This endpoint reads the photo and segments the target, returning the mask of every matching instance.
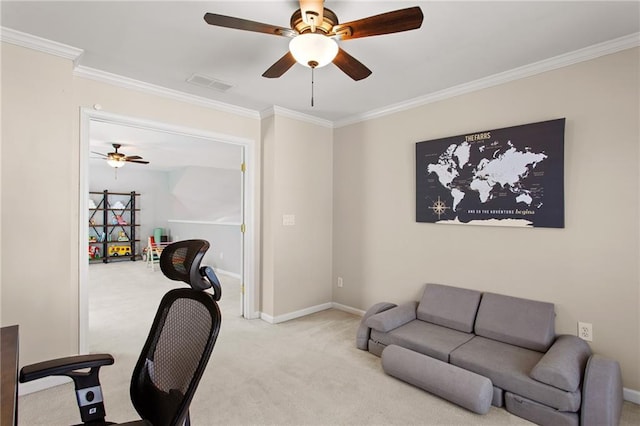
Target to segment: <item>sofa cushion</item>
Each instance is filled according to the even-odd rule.
[[[543,353],[482,337],[474,337],[468,342],[453,351],[450,355],[450,362],[455,365],[469,370],[489,378],[495,386],[538,402],[561,411],[575,412],[580,408],[581,396],[580,390],[573,392],[568,392],[532,379],[529,374],[542,357]]]
[[[493,387],[491,381],[487,378],[419,353],[394,345],[389,345],[381,354],[383,371],[388,374],[477,413],[486,414],[490,409],[493,396]]]
[[[555,320],[554,305],[550,303],[537,301],[490,293],[483,293],[475,323],[475,334],[492,339],[541,352],[547,351],[555,339]]]
[[[424,321],[450,328],[467,333],[472,333],[474,326],[474,322],[480,301],[481,297],[481,292],[474,290],[435,284],[426,284],[424,291],[417,310],[417,318]]]
[[[505,404],[507,411],[532,422],[539,425],[568,426],[578,426],[580,423],[580,419],[577,413],[566,412],[560,411],[506,391],[505,398]],[[596,425],[603,425],[606,423],[593,423]],[[611,425],[618,423],[607,423]]]
[[[449,362],[449,355],[454,349],[473,338],[473,334],[465,333],[419,320],[414,320],[387,333],[383,333],[373,329],[371,332],[371,339],[388,346],[394,344],[432,357],[445,362]]]
[[[570,392],[577,390],[582,378],[582,373],[591,354],[591,350],[588,344],[576,336],[564,335],[557,338],[555,342],[530,373],[531,377],[542,382]]]
[[[417,302],[408,302],[371,316],[366,320],[365,324],[369,327],[378,331],[387,332],[416,319],[416,310]]]

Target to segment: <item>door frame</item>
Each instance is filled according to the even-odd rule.
[[[191,136],[241,146],[245,167],[242,176],[242,223],[245,225],[241,243],[242,250],[241,265],[241,283],[243,290],[241,305],[242,316],[247,319],[259,319],[259,311],[255,308],[257,269],[259,254],[255,200],[256,147],[254,140],[171,124],[121,115],[84,107],[80,111],[80,132],[79,163],[80,167],[79,188],[79,279],[79,353],[89,353],[89,313],[88,264],[86,252],[86,243],[88,239],[88,214],[90,126],[92,122],[104,122],[175,134]]]

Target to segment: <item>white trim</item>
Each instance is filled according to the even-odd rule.
[[[43,378],[29,382],[25,383],[18,383],[18,395],[21,396],[32,393],[69,383],[72,381],[69,377],[61,376],[48,376]]]
[[[300,310],[285,314],[274,317],[261,312],[260,318],[267,322],[272,324],[276,324],[298,318],[302,317],[332,308],[333,306],[333,302],[328,302],[323,304],[314,306]]]
[[[271,324],[275,324],[274,319],[274,317],[262,312],[260,312],[259,317],[262,320],[266,322]]]
[[[161,131],[178,135],[192,136],[230,144],[241,145],[254,145],[253,140],[245,138],[213,132],[200,130],[178,125],[173,125],[142,118],[135,118],[112,113],[101,110],[100,111],[89,108],[81,108],[90,116],[91,120],[108,123],[114,122],[131,127]]]
[[[254,119],[260,119],[260,115],[258,111],[229,104],[175,90],[119,75],[80,65],[74,68],[73,74],[77,77],[85,78],[113,85],[124,88],[192,104]]]
[[[337,128],[381,117],[461,95],[492,87],[539,74],[597,58],[624,50],[640,46],[640,33],[636,33],[625,36],[537,62],[483,78],[405,101],[387,106],[340,120],[334,122],[334,127]]]
[[[209,225],[232,226],[241,226],[241,223],[224,222],[210,221],[202,221],[190,220],[172,219],[168,219],[167,222],[173,223],[194,224]]]
[[[79,112],[80,116],[79,151],[79,204],[79,214],[78,219],[80,248],[79,249],[78,278],[79,276],[78,289],[78,354],[89,354],[89,340],[88,336],[89,330],[89,291],[87,283],[88,281],[88,269],[89,263],[87,257],[86,241],[88,241],[89,230],[87,225],[88,221],[89,165],[90,115],[86,109],[81,108]]]
[[[331,121],[295,111],[274,105],[271,107],[260,112],[260,116],[262,120],[263,119],[275,115],[277,115],[302,121],[320,126],[330,128],[334,128],[334,123]]]
[[[88,265],[86,258],[86,247],[83,242],[87,241],[88,228],[82,225],[87,223],[88,219],[87,198],[84,194],[88,193],[88,173],[90,126],[91,121],[113,123],[175,134],[182,134],[242,146],[245,155],[246,173],[244,196],[245,211],[243,220],[247,226],[243,235],[244,247],[243,256],[245,290],[244,297],[244,306],[245,318],[250,319],[258,318],[254,306],[257,290],[256,277],[259,276],[257,261],[260,257],[260,246],[256,230],[258,221],[255,215],[257,211],[255,207],[255,178],[258,165],[254,161],[256,145],[254,140],[175,125],[166,124],[149,120],[130,117],[84,107],[80,109],[80,133],[79,224],[80,233],[79,266],[79,353],[88,353],[88,293],[87,289]]]
[[[5,27],[0,27],[0,41],[9,43],[45,53],[72,60],[75,66],[85,50],[43,38],[30,34],[22,32]]]
[[[363,317],[365,313],[365,311],[360,309],[355,308],[335,302],[333,302],[332,305],[333,308],[339,310],[356,315]]]
[[[627,388],[623,388],[623,400],[631,402],[640,405],[640,391],[632,389]]]
[[[365,311],[334,302],[328,302],[323,304],[322,304],[285,314],[281,315],[275,317],[264,313],[260,313],[260,319],[272,324],[276,324],[302,317],[322,311],[330,309],[335,309],[339,310],[360,316],[364,316]]]
[[[381,117],[491,87],[528,77],[621,51],[640,46],[640,33],[636,33],[611,40],[483,78],[448,88],[432,93],[339,120],[333,121],[298,112],[274,105],[262,111],[253,110],[193,95],[77,64],[84,50],[4,27],[0,27],[0,41],[6,42],[69,59],[74,62],[74,75],[130,89],[221,111],[257,119],[262,119],[275,114],[330,128],[337,128]]]

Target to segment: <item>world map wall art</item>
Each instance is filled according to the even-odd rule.
[[[479,132],[416,143],[416,221],[427,223],[560,228],[564,228],[564,140],[565,118]]]

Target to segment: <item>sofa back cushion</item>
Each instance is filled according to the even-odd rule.
[[[483,293],[475,324],[475,334],[495,340],[540,352],[546,352],[553,342],[555,337],[555,318],[554,305],[550,303],[519,298],[491,293]]]
[[[424,321],[450,328],[467,333],[471,333],[474,328],[474,322],[480,301],[481,296],[481,292],[474,290],[435,284],[426,284],[423,295],[419,303],[417,310],[417,318]]]

